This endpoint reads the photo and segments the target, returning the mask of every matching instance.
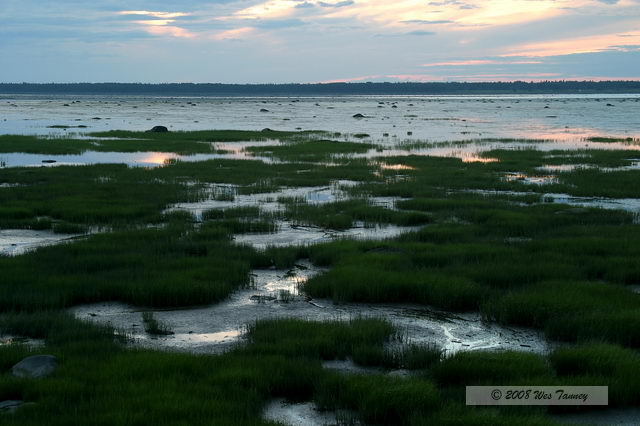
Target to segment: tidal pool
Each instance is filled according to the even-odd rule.
[[[153,311],[154,318],[169,327],[175,334],[164,336],[151,336],[143,331],[142,308],[118,303],[102,303],[78,306],[70,309],[71,313],[81,319],[110,325],[131,336],[131,345],[167,350],[179,350],[198,353],[218,353],[226,351],[243,342],[246,326],[258,320],[286,317],[320,321],[366,317],[384,318],[392,322],[400,331],[404,343],[433,344],[450,354],[463,350],[516,350],[539,353],[547,353],[551,346],[539,332],[517,327],[508,327],[484,322],[478,313],[453,314],[419,305],[399,304],[335,304],[330,300],[312,299],[299,291],[300,285],[316,274],[322,273],[325,269],[315,267],[307,261],[302,261],[291,270],[253,270],[252,288],[238,290],[232,294],[228,300],[215,305],[183,309]]]
[[[0,231],[0,255],[7,255],[11,256],[20,255],[40,247],[56,244],[72,240],[81,236],[77,234],[57,234],[50,231],[43,231],[23,229],[15,230],[5,229]]]

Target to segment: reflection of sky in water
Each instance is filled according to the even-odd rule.
[[[640,95],[527,95],[523,96],[484,96],[343,97],[297,98],[300,102],[292,102],[295,98],[155,98],[78,96],[56,97],[5,97],[0,103],[0,134],[67,134],[78,130],[47,129],[51,125],[87,125],[86,131],[98,131],[118,129],[133,130],[146,130],[155,125],[165,125],[174,130],[233,129],[261,130],[266,127],[281,130],[324,130],[355,133],[367,133],[377,139],[389,134],[385,139],[390,143],[411,133],[411,138],[439,141],[483,137],[514,137],[571,140],[597,135],[640,137]],[[352,117],[357,112],[367,117],[359,120]],[[181,108],[191,102],[198,105]],[[261,108],[269,109],[269,113],[260,112]],[[393,101],[398,108],[390,108]],[[70,103],[80,99],[82,103]]]
[[[166,164],[172,160],[191,161],[201,161],[221,157],[221,155],[213,154],[198,154],[186,156],[182,156],[172,153],[150,152],[135,152],[131,153],[111,152],[100,152],[88,151],[79,155],[59,155],[37,154],[15,153],[0,153],[0,162],[4,163],[6,167],[22,167],[43,166],[48,167],[66,165],[97,164],[127,164],[131,166],[150,167],[157,167]],[[47,163],[44,161],[56,161],[53,163]]]

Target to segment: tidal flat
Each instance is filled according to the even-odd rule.
[[[22,401],[13,413],[0,413],[3,425],[74,424],[288,424],[330,421],[340,424],[548,425],[599,419],[609,411],[617,416],[640,405],[640,294],[634,291],[640,283],[640,195],[637,139],[602,137],[563,143],[533,139],[385,142],[331,131],[265,131],[101,132],[74,138],[43,136],[0,136],[0,203],[0,331],[8,344],[0,344],[0,368],[5,371],[29,354],[55,354],[60,366],[50,377],[31,381],[0,374],[0,401]],[[466,385],[523,385],[608,385],[611,410],[590,411],[588,407],[510,407],[476,408],[464,405]],[[18,162],[26,155],[42,155],[50,162]],[[71,165],[58,156],[79,155]],[[109,153],[107,165],[94,153]]]

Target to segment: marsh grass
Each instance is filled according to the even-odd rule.
[[[420,212],[399,212],[376,206],[364,199],[357,199],[332,202],[319,205],[304,203],[297,199],[283,199],[285,206],[284,216],[298,224],[319,226],[325,228],[341,230],[348,229],[354,226],[354,222],[359,221],[369,224],[395,224],[401,226],[411,226],[429,224],[432,220],[430,215]]]
[[[171,330],[168,325],[161,322],[154,318],[153,312],[147,311],[142,312],[142,318],[144,325],[145,330],[148,334],[156,336],[164,336],[174,334]]]
[[[254,146],[246,148],[250,152],[273,157],[283,161],[317,162],[328,161],[336,156],[357,153],[364,153],[373,148],[374,145],[358,142],[342,142],[330,140],[308,140],[306,141],[296,141],[287,143],[281,146]]]
[[[349,357],[360,348],[381,348],[396,332],[388,322],[376,319],[356,318],[349,321],[312,322],[289,319],[259,321],[249,327],[247,345],[222,355],[198,355],[123,348],[112,329],[78,321],[69,315],[53,312],[0,315],[0,330],[46,339],[47,347],[32,349],[20,345],[0,347],[0,368],[6,370],[26,356],[41,353],[57,355],[60,367],[52,376],[37,381],[15,379],[8,375],[0,375],[0,397],[36,402],[3,419],[8,425],[121,424],[140,424],[151,420],[161,426],[187,421],[197,424],[266,424],[261,418],[262,408],[272,398],[285,398],[291,401],[313,401],[322,409],[334,410],[344,408],[355,410],[360,420],[375,424],[403,424],[415,426],[427,424],[514,424],[543,425],[555,424],[543,411],[519,407],[482,409],[463,406],[464,386],[468,384],[514,385],[523,380],[533,384],[611,384],[611,404],[619,406],[637,403],[638,393],[632,382],[640,363],[635,352],[609,345],[594,344],[558,349],[547,358],[540,355],[505,352],[498,353],[484,352],[462,353],[440,360],[430,348],[417,348],[421,375],[407,378],[380,375],[338,374],[321,368],[320,360]],[[74,410],[62,409],[65,403],[74,403]]]
[[[380,170],[368,160],[348,157],[368,144],[321,142],[312,134],[222,131],[160,134],[109,132],[100,136],[129,137],[136,141],[99,141],[105,149],[200,150],[216,141],[288,139],[282,147],[262,147],[290,162],[269,164],[258,161],[214,160],[195,163],[177,162],[153,170],[114,165],[0,170],[0,183],[19,184],[0,189],[0,227],[41,229],[104,226],[115,232],[88,236],[70,244],[48,247],[16,257],[0,257],[0,330],[17,335],[45,338],[46,348],[0,347],[0,367],[6,369],[29,353],[54,353],[61,361],[61,370],[43,381],[21,381],[0,374],[0,397],[37,402],[4,419],[9,425],[74,424],[268,424],[260,418],[263,405],[274,396],[297,401],[313,400],[325,409],[354,408],[366,422],[416,425],[431,424],[553,424],[543,411],[526,409],[476,409],[464,407],[463,388],[470,384],[589,384],[610,386],[612,406],[638,405],[640,390],[634,381],[640,370],[637,354],[628,348],[640,348],[640,297],[623,286],[640,283],[640,231],[629,213],[541,203],[545,191],[585,196],[639,197],[638,171],[573,170],[562,174],[558,183],[541,187],[500,180],[506,172],[534,173],[537,167],[548,164],[590,164],[608,168],[629,165],[628,151],[540,152],[528,149],[486,152],[499,163],[464,163],[457,159],[414,156],[380,159],[412,167],[399,180],[395,170]],[[208,356],[124,349],[121,332],[77,321],[60,309],[83,303],[118,301],[149,307],[177,307],[219,302],[236,289],[249,285],[251,268],[292,267],[301,257],[331,269],[304,284],[306,293],[340,302],[420,303],[451,310],[481,310],[486,319],[542,329],[552,338],[579,344],[555,350],[549,357],[518,353],[460,353],[443,359],[435,347],[387,346],[397,332],[386,320],[359,318],[316,323],[283,318],[249,325],[246,345],[224,355]],[[202,200],[212,195],[206,184],[233,184],[241,194],[272,192],[282,187],[326,186],[344,179],[361,183],[345,190],[358,199],[318,205],[306,204],[300,199],[282,199],[288,220],[342,230],[356,222],[429,225],[390,241],[338,241],[306,247],[270,247],[261,251],[231,243],[233,233],[274,231],[274,218],[254,207],[209,211],[201,225],[187,212],[162,213],[170,204]],[[372,367],[415,369],[420,375],[407,379],[382,376],[351,376],[323,371],[320,360],[347,359]],[[86,141],[2,137],[0,151],[19,145],[51,153],[84,149]],[[365,201],[370,196],[405,196],[393,212]],[[151,223],[164,225],[156,229],[138,229]],[[478,195],[467,190],[499,191]],[[333,163],[312,163],[329,157]]]
[[[246,284],[254,251],[250,248],[231,245],[231,230],[223,224],[207,226],[200,232],[182,224],[174,224],[162,229],[133,230],[94,235],[71,244],[48,247],[14,258],[0,258],[0,267],[4,275],[0,285],[2,292],[0,303],[3,309],[23,309],[27,310],[62,307],[105,300],[118,300],[144,306],[182,306],[215,302],[226,298],[234,289]]]

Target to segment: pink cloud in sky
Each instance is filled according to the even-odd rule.
[[[500,55],[504,57],[517,56],[538,57],[555,56],[582,53],[589,53],[598,52],[610,49],[616,49],[620,46],[629,45],[640,45],[640,32],[627,32],[621,33],[605,34],[563,39],[547,42],[522,44],[509,48],[507,53]]]
[[[541,61],[531,60],[514,61],[504,60],[458,60],[460,61],[439,62],[422,64],[423,67],[433,67],[456,66],[473,66],[477,65],[498,64],[538,64],[542,63]]]
[[[153,25],[145,28],[145,30],[151,34],[155,35],[168,36],[179,38],[192,38],[197,37],[185,29],[175,26],[169,26]]]

